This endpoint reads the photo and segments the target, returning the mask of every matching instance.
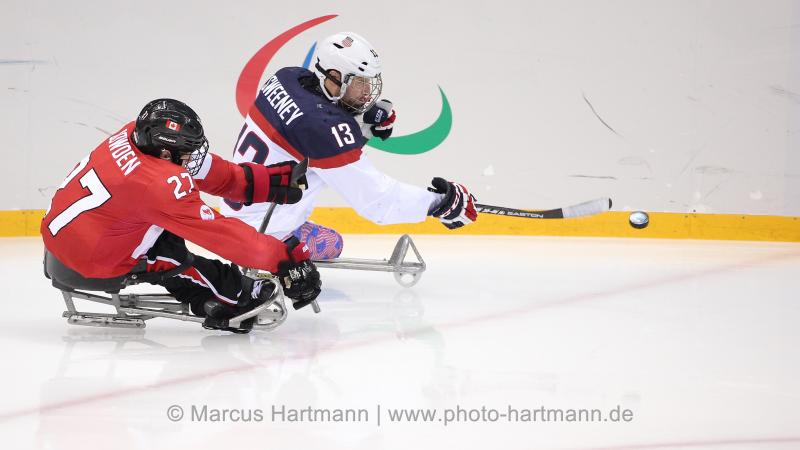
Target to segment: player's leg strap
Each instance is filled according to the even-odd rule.
[[[191,252],[187,252],[182,262],[176,267],[163,271],[145,272],[144,270],[140,271],[136,270],[139,266],[139,264],[132,272],[125,276],[124,285],[131,285],[145,282],[153,284],[162,284],[166,279],[174,277],[182,273],[194,264],[195,256]]]

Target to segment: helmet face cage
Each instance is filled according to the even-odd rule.
[[[344,76],[341,86],[341,91],[339,97],[339,104],[353,114],[359,114],[363,113],[373,106],[379,100],[382,89],[382,79],[380,74],[374,77],[365,77],[350,73]]]
[[[184,168],[188,171],[191,176],[196,176],[199,172],[202,166],[202,164],[207,154],[209,149],[209,145],[207,140],[204,136],[202,145],[198,148],[192,151],[187,161],[183,164]]]

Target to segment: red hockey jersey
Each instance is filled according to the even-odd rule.
[[[245,200],[245,178],[242,168],[210,153],[207,157],[199,174],[193,177],[180,165],[141,153],[130,140],[135,124],[131,122],[103,142],[76,166],[59,187],[41,224],[41,232],[46,248],[67,266],[88,278],[109,278],[128,273],[154,243],[164,229],[240,265],[275,272],[279,261],[287,259],[286,246],[277,239],[264,235],[237,219],[226,217],[214,211],[200,199],[199,190],[238,201]]]

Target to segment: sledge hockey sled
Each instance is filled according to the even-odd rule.
[[[191,265],[191,256],[179,266],[163,272],[134,273],[112,280],[95,280],[72,277],[70,272],[64,272],[65,266],[60,266],[51,255],[45,254],[45,276],[51,280],[53,286],[60,290],[67,308],[62,315],[71,324],[91,326],[134,328],[145,328],[145,321],[157,317],[161,317],[204,324],[206,318],[192,314],[189,304],[179,302],[168,293],[120,293],[122,289],[145,282],[151,282],[157,278],[168,278],[182,272]],[[234,329],[239,329],[243,321],[256,317],[252,329],[261,330],[274,329],[285,321],[288,314],[281,285],[274,281],[274,290],[269,300],[262,305],[238,316],[229,319],[221,325]],[[115,311],[110,313],[89,312],[78,310],[75,304],[75,298],[109,306]],[[58,280],[51,273],[62,271],[58,278],[69,281],[69,285]],[[257,277],[272,278],[270,273],[258,273]]]
[[[159,317],[204,324],[205,318],[192,314],[189,304],[179,302],[168,293],[120,293],[123,288],[154,280],[153,276],[168,278],[184,271],[191,263],[191,257],[178,267],[160,273],[133,273],[106,285],[95,283],[81,283],[89,280],[76,281],[68,285],[58,281],[48,273],[48,260],[45,256],[45,276],[51,280],[53,286],[61,291],[66,307],[62,315],[70,324],[90,326],[131,328],[144,328],[147,320]],[[379,260],[352,258],[341,258],[325,261],[314,261],[319,268],[346,269],[369,271],[391,272],[398,283],[405,288],[416,285],[427,266],[409,235],[404,235],[399,238],[389,259]],[[252,330],[270,330],[276,328],[286,320],[288,313],[281,285],[275,280],[275,288],[270,301],[252,310],[228,320],[227,327],[238,328],[244,320],[256,317]],[[113,308],[114,312],[103,313],[78,310],[75,304],[76,299],[102,304]],[[254,276],[262,278],[274,278],[270,273],[257,271]],[[405,261],[410,248],[418,261]],[[319,308],[314,301],[314,311],[319,313]]]

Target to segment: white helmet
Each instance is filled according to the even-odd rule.
[[[367,110],[378,101],[382,89],[381,68],[381,63],[377,53],[365,39],[357,34],[350,32],[341,32],[328,37],[321,42],[317,50],[317,61],[314,68],[324,95],[329,99],[337,102],[354,113],[362,113]],[[334,96],[325,88],[325,79],[329,79],[341,89],[338,95]],[[328,75],[328,70],[337,70],[341,75],[341,81]],[[349,88],[352,95],[346,95]]]

